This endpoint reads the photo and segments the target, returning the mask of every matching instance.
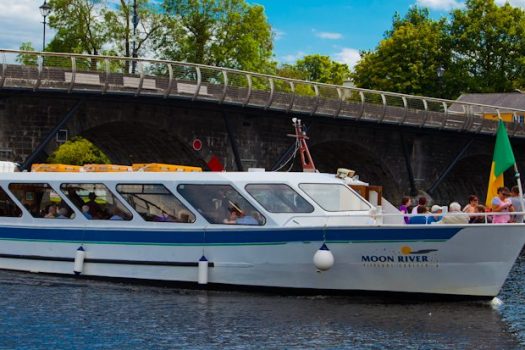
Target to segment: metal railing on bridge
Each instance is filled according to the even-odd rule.
[[[525,109],[519,109],[388,92],[311,82],[232,69],[175,61],[107,56],[98,56],[63,53],[39,52],[0,49],[0,89],[10,88],[72,92],[98,92],[102,94],[129,94],[137,96],[157,96],[165,98],[181,98],[206,101],[294,113],[401,125],[488,134],[495,133],[497,124],[494,117],[504,114],[511,117],[505,119],[510,136],[525,137],[524,119]]]

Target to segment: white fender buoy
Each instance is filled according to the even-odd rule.
[[[325,271],[330,269],[333,265],[335,260],[334,257],[332,253],[324,243],[323,244],[318,251],[316,251],[313,258],[313,262],[316,268],[321,271]]]
[[[198,284],[207,284],[208,282],[208,262],[207,258],[204,255],[199,259],[198,264]]]
[[[83,272],[83,266],[86,253],[83,247],[81,245],[77,250],[75,255],[74,264],[74,272],[77,276]]]

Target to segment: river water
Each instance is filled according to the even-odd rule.
[[[472,302],[426,303],[419,302],[381,303],[346,297],[305,297],[223,292],[190,291],[107,282],[90,281],[16,272],[0,272],[0,349],[293,349],[388,349],[392,348],[415,349],[525,349],[525,255],[517,261],[499,297],[503,303],[499,308],[488,303]]]

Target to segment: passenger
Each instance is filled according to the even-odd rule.
[[[426,208],[427,202],[427,198],[423,196],[418,199],[418,205],[412,209],[412,214],[417,214],[418,212],[418,207],[421,206],[425,207],[427,212],[428,212],[428,208]]]
[[[96,195],[94,192],[90,192],[88,196],[89,200],[86,204],[89,208],[89,212],[92,217],[92,218],[99,219],[103,218],[103,211],[99,204],[96,201]]]
[[[431,209],[431,211],[432,215],[427,218],[427,224],[432,224],[441,221],[442,217],[443,217],[442,214],[443,210],[441,206],[437,205],[433,205]]]
[[[55,217],[58,219],[68,219],[68,209],[64,207],[61,207],[58,211],[58,215]]]
[[[113,215],[108,219],[110,220],[124,220],[124,216],[122,212],[118,207],[114,207],[112,211]]]
[[[87,219],[92,220],[93,218],[91,214],[89,212],[90,209],[88,205],[83,205],[81,209],[82,211],[82,213]]]
[[[504,213],[499,215],[494,215],[492,222],[495,223],[508,223],[511,219],[509,212],[513,211],[512,203],[509,197],[510,193],[507,187],[499,187],[497,190],[497,196],[494,197],[492,201],[492,211],[496,213]]]
[[[228,209],[230,213],[229,217],[223,221],[225,222],[223,223],[230,224],[254,225],[258,225],[259,223],[255,218],[249,215],[245,215],[244,211],[240,208],[237,204],[230,201],[229,204],[230,204]]]
[[[484,215],[480,215],[472,216],[471,215],[469,223],[486,223],[487,221],[487,215],[485,215],[486,209],[483,205],[479,205],[474,209],[476,210],[475,213],[479,213]]]
[[[468,199],[468,204],[463,208],[463,212],[468,214],[477,212],[477,208],[479,203],[479,199],[478,197],[474,195],[470,195]]]
[[[456,202],[452,202],[449,206],[449,213],[445,214],[441,221],[438,223],[443,224],[468,224],[470,219],[468,215],[468,214],[462,212],[461,210],[461,206],[460,204]]]
[[[44,218],[55,218],[57,214],[57,206],[54,204],[50,204],[47,209],[47,212]]]
[[[425,214],[428,213],[426,206],[417,205],[417,213],[418,215],[410,217],[409,224],[426,224],[427,222],[427,218]]]
[[[513,186],[511,189],[511,195],[510,199],[515,212],[523,212],[522,204],[520,199],[519,188],[518,186]],[[522,214],[518,214],[516,215],[512,215],[512,222],[517,223],[523,223],[524,215]]]
[[[411,198],[406,196],[402,198],[401,205],[398,210],[405,214],[408,214],[410,205],[411,205]],[[409,218],[408,216],[404,216],[404,220],[407,225],[409,222]]]

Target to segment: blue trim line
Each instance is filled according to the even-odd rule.
[[[2,227],[0,231],[0,240],[19,240],[89,242],[97,243],[162,244],[255,244],[259,243],[274,244],[293,242],[318,241],[335,242],[357,242],[428,241],[445,241],[453,237],[461,228],[456,227],[410,228],[336,228],[289,228],[267,229],[256,228],[250,229],[218,229],[202,231],[166,231],[144,230],[88,229],[36,228]]]

